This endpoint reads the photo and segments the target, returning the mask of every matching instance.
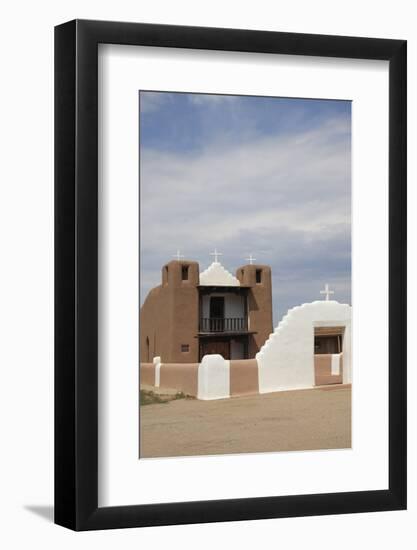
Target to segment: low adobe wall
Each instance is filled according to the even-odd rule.
[[[198,388],[198,371],[199,363],[171,363],[167,364],[163,363],[160,366],[160,382],[159,387],[164,388],[172,388],[192,396],[197,396]]]
[[[230,361],[230,392],[231,396],[259,394],[259,387],[258,364],[255,358],[248,360],[234,360]]]
[[[203,400],[226,398],[233,396],[259,394],[258,365],[256,359],[226,361],[222,356],[213,354],[205,356],[200,364],[196,363],[160,363],[158,357],[154,363],[140,363],[140,383],[160,388],[174,389]]]
[[[140,383],[142,384],[155,386],[155,365],[152,363],[141,363],[140,368]]]
[[[165,364],[158,362],[159,358],[153,363],[142,363],[140,367],[140,383],[163,389],[173,389],[202,400],[210,400],[227,398],[235,396],[254,395],[261,393],[259,385],[260,369],[257,359],[243,360],[225,360],[221,355],[205,355],[201,363],[173,363]],[[314,382],[310,387],[343,383],[343,354],[322,354],[314,356]],[[286,387],[286,390],[295,389]]]

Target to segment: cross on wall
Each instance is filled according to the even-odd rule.
[[[218,262],[218,256],[224,255],[222,253],[217,251],[217,249],[216,247],[214,251],[209,254],[212,256],[214,256],[214,261],[217,262]]]
[[[324,290],[321,290],[320,293],[321,294],[325,295],[325,301],[329,301],[329,296],[332,294],[334,294],[334,291],[329,289],[329,285],[326,282]]]

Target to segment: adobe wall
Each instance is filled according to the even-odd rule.
[[[259,388],[258,365],[256,359],[250,359],[246,360],[230,360],[230,396],[248,395],[259,394]]]
[[[140,368],[140,383],[142,384],[154,386],[155,384],[155,366],[151,363],[141,363]]]
[[[162,363],[160,367],[160,388],[164,388],[175,389],[187,395],[193,396],[197,396],[198,388],[198,370],[199,364],[197,363],[192,364],[188,363],[176,363],[164,364]]]

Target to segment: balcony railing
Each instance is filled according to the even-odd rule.
[[[247,331],[247,319],[243,318],[200,318],[200,332],[232,332]]]

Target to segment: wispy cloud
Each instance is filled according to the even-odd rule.
[[[216,245],[224,253],[223,264],[232,271],[244,263],[248,252],[253,252],[259,262],[271,264],[273,276],[275,323],[289,307],[319,298],[320,286],[326,282],[334,285],[339,301],[350,301],[350,117],[334,114],[315,122],[314,128],[294,128],[288,133],[258,135],[244,142],[231,140],[227,145],[213,137],[202,150],[159,150],[142,143],[140,172],[141,180],[141,293],[143,299],[150,288],[160,283],[160,268],[180,247],[188,258],[198,260],[202,270],[211,262],[209,251]],[[202,98],[223,96],[192,96]]]

